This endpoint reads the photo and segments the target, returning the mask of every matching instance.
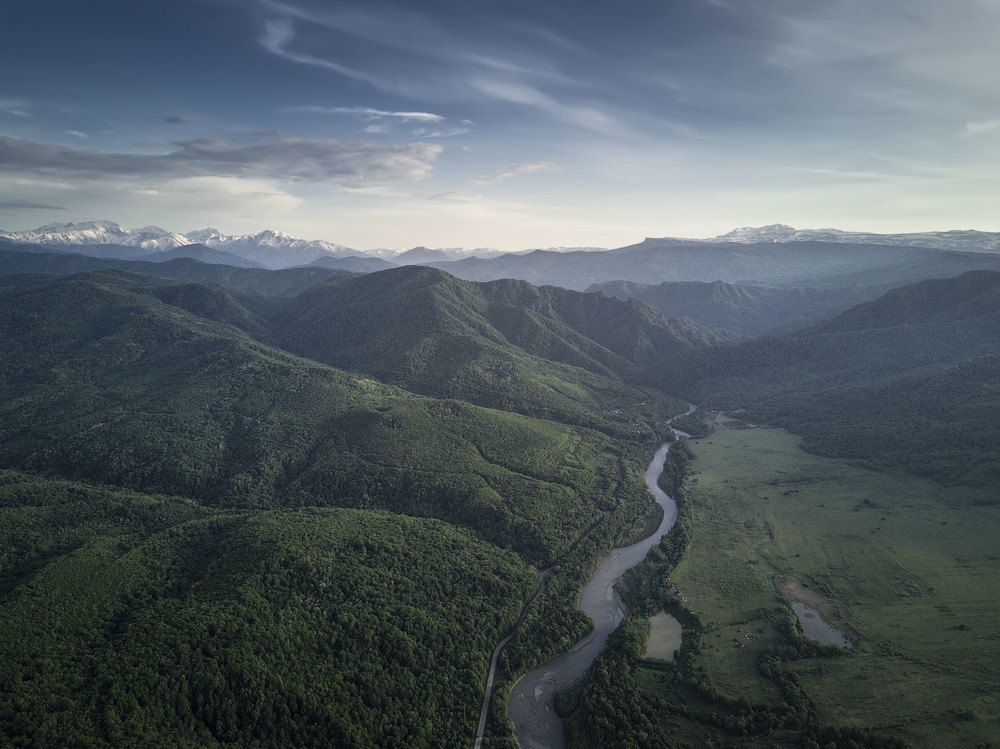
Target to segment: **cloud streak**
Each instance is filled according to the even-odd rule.
[[[389,144],[363,141],[311,138],[279,133],[266,133],[226,138],[203,138],[174,142],[165,153],[151,154],[106,152],[0,136],[0,172],[22,172],[63,177],[138,179],[146,178],[237,177],[312,182],[338,181],[351,186],[420,179],[431,171],[433,163],[443,149],[435,143]]]
[[[549,172],[561,171],[558,165],[550,161],[541,161],[537,162],[526,162],[509,164],[501,168],[495,176],[489,181],[496,182],[522,175]]]
[[[326,115],[341,115],[359,117],[367,123],[363,130],[369,134],[402,135],[417,138],[435,138],[452,137],[470,132],[475,123],[465,118],[458,123],[449,123],[443,115],[420,111],[394,111],[365,107],[329,107],[314,105],[305,105],[288,108],[282,111]]]
[[[65,206],[57,206],[29,200],[11,199],[0,199],[0,210],[10,210],[14,211],[29,210],[66,210]]]

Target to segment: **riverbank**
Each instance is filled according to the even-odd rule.
[[[660,487],[658,481],[671,446],[670,442],[662,444],[647,467],[644,477],[647,487],[663,510],[663,517],[658,527],[650,536],[632,545],[615,549],[603,558],[581,590],[578,608],[595,623],[592,632],[568,651],[557,656],[521,677],[510,694],[508,706],[510,721],[518,744],[524,749],[558,749],[565,744],[562,722],[554,708],[554,694],[582,676],[603,648],[608,638],[625,616],[625,608],[614,587],[625,573],[644,559],[649,549],[656,545],[674,524],[677,515],[676,504]],[[694,411],[693,405],[687,413]]]

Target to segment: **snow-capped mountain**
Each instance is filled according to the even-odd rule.
[[[308,240],[298,239],[282,232],[267,230],[251,235],[226,235],[212,228],[186,233],[187,243],[197,242],[213,248],[223,250],[269,267],[286,267],[291,265],[306,264],[324,256],[339,257],[357,254],[355,250],[336,243],[320,240]]]
[[[8,232],[0,231],[0,238],[16,242],[64,249],[68,246],[81,246],[81,251],[87,253],[86,247],[101,245],[101,255],[140,258],[147,254],[159,253],[194,244],[234,254],[253,263],[272,268],[279,268],[307,264],[321,257],[340,257],[357,254],[354,250],[335,243],[319,240],[313,241],[298,239],[283,233],[269,230],[250,235],[228,235],[212,227],[183,234],[152,226],[131,230],[111,221],[87,221],[78,223],[52,224],[26,231]],[[114,248],[132,248],[127,251]]]
[[[773,224],[761,227],[743,227],[704,241],[715,243],[733,242],[738,243],[781,243],[805,241],[903,246],[990,253],[1000,252],[1000,233],[965,230],[913,233],[885,234],[846,231],[835,229],[798,229],[782,224]]]
[[[111,221],[89,221],[79,223],[51,224],[32,230],[20,232],[0,232],[0,237],[13,241],[49,245],[117,245],[129,247],[140,247],[151,252],[170,249],[191,243],[185,236],[152,225],[131,231]]]

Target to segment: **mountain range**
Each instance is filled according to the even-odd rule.
[[[432,264],[468,280],[493,280],[506,277],[583,289],[592,284],[616,280],[643,282],[685,281],[770,282],[805,278],[813,264],[824,274],[840,264],[839,271],[870,270],[873,264],[838,262],[841,256],[867,254],[888,257],[884,248],[894,248],[896,263],[904,249],[911,251],[905,262],[934,250],[1000,255],[1000,233],[967,230],[900,234],[881,234],[830,229],[800,230],[781,224],[758,227],[742,227],[710,239],[646,238],[642,242],[613,250],[591,247],[565,247],[507,252],[491,248],[430,248],[419,246],[404,250],[358,250],[325,240],[303,240],[271,229],[248,235],[231,235],[212,228],[179,233],[151,225],[131,230],[111,221],[87,221],[79,223],[49,224],[33,230],[0,232],[0,240],[59,249],[86,245],[88,255],[157,261],[153,254],[198,244],[267,268],[281,268],[343,258],[364,258],[350,269],[373,271],[396,265]],[[211,260],[203,251],[202,261],[234,264],[232,256]],[[984,266],[974,260],[954,273]],[[773,265],[789,265],[786,273],[774,273]],[[907,283],[926,276],[894,278]],[[828,258],[816,258],[817,249]]]
[[[226,234],[213,227],[181,233],[170,231],[157,226],[147,226],[132,230],[110,221],[97,220],[74,223],[50,224],[32,230],[18,231],[0,231],[0,239],[21,244],[40,245],[48,248],[87,247],[87,254],[159,261],[153,254],[197,245],[230,254],[213,261],[205,257],[195,257],[204,261],[232,264],[235,257],[263,267],[280,268],[308,264],[318,259],[326,260],[353,257],[359,257],[367,261],[366,271],[382,269],[393,266],[452,261],[472,256],[486,258],[504,255],[505,251],[489,248],[450,248],[434,249],[420,246],[405,250],[376,249],[362,252],[330,241],[300,239],[278,231],[268,230],[246,235]],[[600,248],[552,248],[554,252],[579,251],[600,251]],[[169,257],[193,257],[189,253]],[[372,260],[382,261],[380,266]]]

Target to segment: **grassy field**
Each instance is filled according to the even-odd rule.
[[[773,704],[781,699],[776,687],[757,673],[757,657],[779,637],[765,613],[787,605],[787,593],[811,604],[855,642],[851,655],[834,659],[804,659],[789,663],[827,724],[879,728],[918,747],[986,745],[1000,735],[1000,640],[996,623],[1000,597],[1000,509],[987,494],[969,489],[949,489],[925,480],[875,472],[802,452],[795,436],[778,429],[737,429],[723,419],[711,436],[693,443],[697,457],[689,484],[693,515],[691,547],[671,578],[687,605],[711,627],[699,659],[711,683],[726,695]]]
[[[650,634],[641,655],[646,659],[664,661],[670,661],[674,660],[675,651],[681,647],[682,639],[682,629],[680,624],[676,619],[665,612],[660,612],[650,618]]]

